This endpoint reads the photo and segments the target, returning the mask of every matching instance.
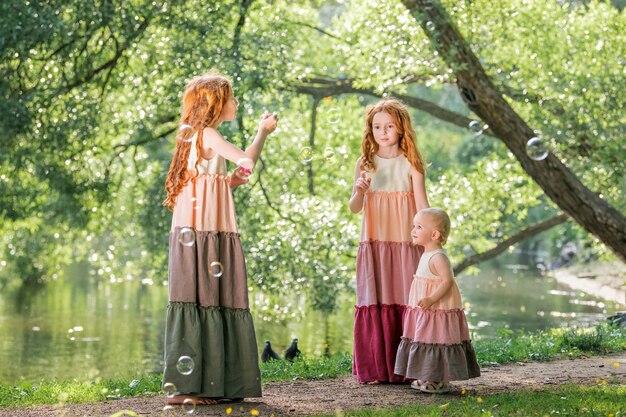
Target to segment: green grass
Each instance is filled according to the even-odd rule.
[[[502,330],[498,339],[479,340],[474,344],[479,363],[483,366],[495,363],[501,364],[520,361],[544,361],[565,357],[577,357],[623,351],[626,351],[626,329],[614,328],[604,325],[591,328],[570,330],[558,329],[543,332],[515,334],[507,330]],[[76,403],[95,402],[113,398],[159,395],[161,390],[161,375],[149,375],[141,377],[92,382],[43,380],[37,384],[23,383],[16,386],[0,386],[0,407],[19,406],[28,406],[36,404]],[[344,353],[335,355],[329,358],[323,357],[311,358],[306,356],[298,358],[292,363],[285,361],[271,361],[261,365],[262,382],[301,380],[309,380],[335,378],[350,374],[352,365],[352,356]]]
[[[336,378],[350,373],[352,369],[352,355],[345,353],[341,353],[328,358],[324,357],[314,358],[298,357],[292,362],[281,360],[276,360],[270,361],[261,365],[261,374],[263,382],[298,380],[310,380]]]
[[[474,345],[478,360],[481,365],[496,363],[502,364],[519,361],[545,361],[560,358],[572,358],[586,356],[593,354],[603,354],[622,351],[626,350],[626,329],[613,327],[604,324],[591,328],[569,329],[556,329],[540,332],[515,334],[509,330],[500,330],[500,337],[496,339],[478,340]]]
[[[373,408],[347,412],[337,411],[332,414],[323,414],[318,416],[349,417],[368,417],[383,416],[387,417],[442,416],[450,417],[455,416],[461,417],[512,416],[590,416],[617,417],[626,416],[626,386],[611,385],[585,386],[566,385],[553,389],[541,391],[528,391],[498,394],[485,397],[468,396],[464,398],[442,396],[435,404],[425,405],[412,404],[404,407],[379,409]]]

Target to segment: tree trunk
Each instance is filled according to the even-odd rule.
[[[527,124],[508,104],[486,74],[480,63],[438,0],[401,0],[421,26],[431,41],[432,45],[455,73],[459,90],[468,107],[488,125],[494,136],[503,141],[521,164],[523,168],[544,191],[553,202],[585,229],[596,236],[626,263],[626,217],[581,183],[577,177],[552,153],[540,161],[533,160],[526,154],[526,145],[529,139],[536,136]]]

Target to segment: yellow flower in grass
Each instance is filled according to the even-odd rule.
[[[227,415],[230,415],[232,412],[233,411],[232,407],[228,407],[225,411]]]
[[[252,409],[250,412],[251,415],[253,416],[257,416],[259,415],[259,411],[255,409]]]
[[[477,397],[477,401],[478,403],[482,403],[483,401],[484,400],[480,397]]]

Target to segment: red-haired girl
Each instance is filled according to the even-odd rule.
[[[237,226],[231,187],[245,183],[261,152],[267,136],[277,128],[277,116],[266,114],[260,122],[257,135],[245,152],[225,140],[216,129],[222,122],[235,120],[238,104],[229,80],[215,73],[194,77],[187,85],[184,93],[176,147],[166,181],[167,199],[162,203],[173,211],[170,239],[169,266],[169,301],[166,320],[165,349],[164,390],[169,391],[168,404],[181,404],[186,401],[198,404],[214,404],[223,399],[231,400],[262,396],[257,348],[253,321],[249,310],[246,267]],[[240,165],[231,176],[227,176],[225,158]]]
[[[411,244],[412,220],[418,210],[429,207],[425,189],[425,169],[423,159],[416,145],[416,137],[407,108],[404,104],[395,99],[388,98],[367,107],[362,145],[362,154],[356,164],[354,184],[349,206],[354,213],[363,210],[361,235],[357,258],[356,299],[353,372],[359,382],[369,383],[392,382],[402,382],[403,378],[394,374],[396,354],[402,333],[403,317],[414,272],[419,260],[418,247]]]

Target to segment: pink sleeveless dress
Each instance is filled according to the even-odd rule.
[[[380,381],[401,382],[405,379],[394,374],[396,354],[402,332],[402,323],[413,274],[419,260],[418,248],[412,244],[410,234],[416,209],[410,178],[411,166],[408,160],[402,155],[396,158],[386,159],[375,156],[376,171],[369,174],[371,178],[370,189],[365,194],[360,242],[357,256],[356,275],[356,305],[354,327],[354,348],[353,373],[359,382]]]
[[[420,299],[430,296],[437,288],[442,280],[430,271],[429,262],[433,255],[441,254],[447,257],[444,248],[423,253],[421,258],[410,289],[408,304],[404,317],[404,325],[401,341],[397,351],[395,373],[410,379],[418,379],[426,381],[443,382],[473,378],[480,376],[480,371],[470,339],[469,331],[458,287],[455,281],[445,295],[428,309],[423,309],[417,305]]]

